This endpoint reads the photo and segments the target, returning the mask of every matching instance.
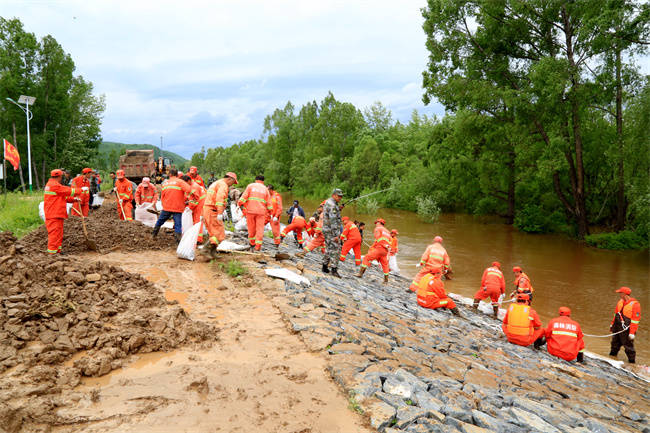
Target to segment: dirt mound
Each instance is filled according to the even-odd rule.
[[[31,253],[9,233],[0,233],[1,254],[0,259],[0,352],[0,426],[9,431],[33,431],[32,427],[38,423],[57,424],[56,401],[62,389],[77,386],[82,376],[101,376],[121,366],[128,354],[166,350],[188,344],[207,344],[216,338],[217,329],[202,322],[193,322],[176,302],[167,302],[158,288],[140,276],[100,262],[86,263],[66,257],[52,257]]]
[[[86,220],[86,224],[90,239],[95,240],[101,253],[120,249],[126,251],[139,251],[177,248],[172,231],[165,229],[161,230],[155,241],[151,235],[152,229],[137,221],[122,221],[118,219],[115,198],[106,198],[102,206],[96,210],[92,210]],[[63,252],[73,254],[88,251],[83,231],[82,222],[79,217],[71,216],[64,222],[64,236],[62,248]],[[47,231],[44,225],[25,236],[21,241],[29,251],[45,253],[47,246]]]

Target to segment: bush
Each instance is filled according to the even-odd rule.
[[[639,249],[648,248],[648,239],[633,231],[627,230],[615,233],[603,233],[588,235],[584,238],[588,245],[598,248],[614,250]]]
[[[522,231],[529,233],[543,233],[548,232],[548,228],[547,219],[542,210],[539,206],[530,204],[525,206],[522,210],[516,213],[514,223],[515,227]]]
[[[248,270],[236,259],[231,259],[227,264],[221,263],[219,266],[222,271],[226,272],[229,276],[234,277],[241,275],[247,274]]]
[[[437,221],[441,211],[435,199],[430,197],[420,196],[416,196],[417,209],[417,213],[420,218],[424,221],[432,223]]]
[[[361,199],[357,201],[357,212],[363,214],[374,215],[379,208],[379,203],[375,198],[371,197],[366,197],[368,198]]]
[[[15,236],[19,238],[40,226],[44,223],[40,218],[38,212],[38,203],[43,200],[43,191],[35,191],[27,194],[17,193],[7,193],[6,202],[4,197],[0,196],[0,232],[5,231],[9,231],[13,232]]]

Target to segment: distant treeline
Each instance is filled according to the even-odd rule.
[[[377,197],[384,206],[425,212],[432,207],[475,214],[496,214],[526,232],[565,232],[599,246],[617,248],[647,246],[650,223],[650,87],[648,77],[640,74],[634,60],[647,52],[649,5],[638,1],[540,1],[430,0],[423,12],[429,59],[423,82],[425,102],[438,99],[449,113],[441,119],[424,117],[414,113],[408,125],[394,121],[390,112],[378,102],[363,111],[328,94],[320,103],[314,101],[297,109],[290,103],[265,118],[263,139],[246,141],[227,148],[215,148],[195,154],[191,161],[205,172],[233,170],[247,177],[263,172],[271,183],[300,195],[326,197],[334,185],[343,188],[349,196],[392,186],[392,190]],[[603,229],[620,234],[588,235]]]
[[[75,65],[71,57],[53,37],[48,35],[38,40],[34,34],[25,31],[20,20],[0,18],[0,142],[3,137],[17,146],[21,157],[21,170],[15,174],[13,168],[8,168],[8,189],[15,189],[28,182],[27,163],[27,130],[25,113],[5,98],[11,98],[16,101],[23,95],[37,97],[34,106],[29,108],[33,115],[30,123],[33,185],[36,189],[43,187],[49,177],[50,170],[54,168],[67,168],[73,175],[86,166],[92,166],[96,162],[97,148],[101,140],[100,132],[101,120],[105,107],[104,96],[94,96],[92,83],[75,74]]]

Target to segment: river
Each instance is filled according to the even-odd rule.
[[[388,229],[398,229],[399,249],[397,259],[402,275],[413,276],[417,270],[415,266],[424,250],[436,234],[442,236],[451,260],[453,279],[445,282],[445,289],[471,298],[479,287],[483,270],[495,260],[501,262],[506,280],[506,295],[512,291],[514,280],[511,270],[513,266],[521,266],[531,279],[535,292],[533,305],[545,326],[549,320],[556,317],[559,306],[571,307],[573,319],[579,322],[584,333],[596,335],[608,334],[610,324],[619,295],[614,291],[623,285],[632,288],[632,296],[641,302],[642,318],[635,343],[638,364],[650,364],[650,342],[649,321],[643,317],[644,310],[650,308],[650,259],[648,251],[611,251],[595,249],[560,235],[539,235],[525,234],[493,217],[478,217],[462,214],[443,214],[435,224],[423,223],[414,212],[380,208],[375,215],[357,214],[355,206],[351,205],[343,210],[342,214],[366,223],[363,240],[371,244],[375,217],[385,218]],[[586,349],[602,355],[608,355],[610,338],[585,337]],[[297,198],[309,217],[320,202],[314,200]],[[283,193],[284,208],[291,206],[294,197],[289,193]],[[628,361],[622,349],[617,359]],[[286,214],[281,221],[286,224]],[[368,249],[364,244],[362,254]]]

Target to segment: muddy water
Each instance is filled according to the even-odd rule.
[[[619,298],[614,290],[623,285],[632,287],[632,296],[640,301],[643,309],[650,308],[650,258],[647,250],[639,252],[598,250],[558,235],[531,235],[522,233],[494,218],[475,217],[459,214],[443,214],[435,225],[424,223],[412,212],[390,209],[379,209],[376,216],[357,214],[354,205],[343,209],[343,215],[366,222],[364,241],[372,244],[373,221],[378,216],[386,219],[388,228],[399,230],[399,243],[398,264],[403,275],[412,276],[417,272],[415,265],[426,247],[436,234],[442,236],[452,264],[454,279],[446,282],[446,290],[472,298],[479,286],[483,270],[494,260],[500,261],[506,277],[506,290],[508,295],[512,290],[514,279],[511,269],[516,265],[521,266],[531,279],[535,292],[534,307],[544,323],[556,316],[559,306],[568,306],[573,310],[572,317],[580,323],[584,333],[596,335],[608,334],[615,304]],[[635,345],[637,352],[637,363],[650,364],[650,331],[648,319],[642,318]],[[584,337],[588,350],[605,355],[609,353],[609,338]],[[298,198],[309,218],[320,202]],[[293,198],[290,194],[283,194],[285,208],[291,206]],[[627,360],[622,350],[617,358]],[[367,246],[363,245],[362,253],[366,252]]]

